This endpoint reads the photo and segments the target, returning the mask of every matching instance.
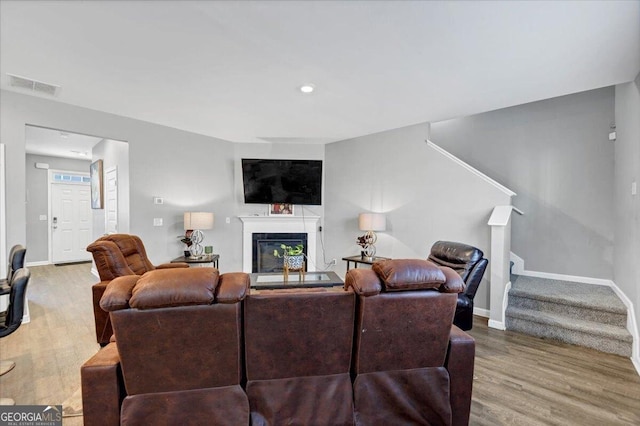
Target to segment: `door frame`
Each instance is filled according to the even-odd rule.
[[[7,272],[5,259],[7,259],[6,244],[7,244],[6,233],[6,173],[5,144],[0,143],[0,277],[6,277]]]
[[[48,169],[47,196],[48,197],[47,204],[47,213],[48,221],[47,219],[48,229],[47,233],[48,245],[48,264],[53,264],[53,257],[52,218],[52,185],[56,184],[53,180],[53,174],[57,173],[79,175],[83,176],[90,177],[90,172],[83,172],[67,170],[55,169]],[[75,183],[69,182],[67,184],[73,184]],[[93,227],[93,221],[92,223],[92,229]]]
[[[107,177],[108,173],[115,171],[116,175],[116,196],[117,194],[116,209],[117,207],[116,214],[117,232],[120,232],[119,207],[119,178],[118,167],[119,166],[115,165],[104,170],[104,177],[103,181],[105,197],[104,204],[104,224],[105,234],[107,234],[108,224],[108,210],[107,199],[106,195],[107,190],[106,186],[107,182]]]

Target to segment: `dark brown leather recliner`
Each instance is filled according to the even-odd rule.
[[[249,289],[249,276],[244,273],[219,274],[215,268],[194,268],[185,271],[159,270],[150,272],[141,277],[127,276],[114,279],[107,288],[101,303],[102,308],[110,312],[117,343],[113,342],[101,350],[81,367],[84,421],[85,425],[131,425],[184,424],[249,425],[249,403],[241,385],[243,375],[242,352],[242,302]]]
[[[484,256],[483,252],[478,248],[462,243],[446,241],[437,241],[432,247],[428,259],[438,265],[452,268],[461,276],[464,281],[466,286],[465,290],[458,295],[458,298],[454,322],[461,330],[470,330],[473,325],[473,319],[474,297],[483,277],[489,261]]]
[[[440,268],[427,260],[406,260],[377,261],[370,269],[350,269],[345,277],[345,288],[352,288],[357,295],[357,302],[353,372],[355,376],[353,387],[356,425],[406,424],[437,425],[467,425],[469,420],[475,350],[475,342],[471,337],[452,324],[458,293],[465,287],[461,279],[451,268]]]
[[[245,299],[245,342],[247,383],[246,389],[251,409],[251,425],[353,425],[353,410],[352,387],[349,373],[352,349],[355,306],[354,294],[339,289],[328,292],[303,291],[290,293],[281,291],[253,294]]]
[[[141,240],[138,236],[126,234],[112,234],[101,237],[87,247],[87,251],[92,253],[101,281],[92,286],[94,315],[96,335],[97,342],[103,346],[107,344],[113,332],[108,313],[100,309],[100,300],[109,282],[118,277],[130,275],[142,275],[146,272],[157,269],[174,268],[189,268],[187,263],[168,263],[156,266],[151,263],[147,256],[145,248]]]
[[[14,245],[11,249],[9,254],[7,266],[7,275],[5,279],[0,279],[0,292],[8,292],[11,284],[14,273],[20,269],[24,268],[25,259],[26,253],[26,248],[21,245]]]

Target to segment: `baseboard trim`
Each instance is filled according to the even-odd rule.
[[[474,306],[473,313],[476,317],[477,316],[485,318],[489,318],[490,316],[490,312],[489,310],[475,307]]]
[[[610,286],[626,307],[627,309],[627,329],[632,336],[633,339],[631,360],[638,374],[640,375],[640,334],[637,325],[634,306],[630,299],[626,295],[613,281],[610,281]]]
[[[48,261],[36,261],[34,262],[27,262],[25,263],[26,267],[30,267],[41,266],[49,265],[52,264]]]
[[[503,322],[492,320],[490,319],[488,322],[488,326],[495,329],[502,330],[502,331],[506,330],[505,323]]]
[[[547,279],[551,279],[589,284],[606,286],[611,288],[621,300],[627,309],[627,328],[633,339],[631,361],[640,376],[640,334],[636,320],[635,309],[632,302],[626,295],[612,280],[596,278],[567,275],[534,271],[529,271],[524,268],[524,260],[511,251],[510,258],[514,263],[512,273],[520,275]]]
[[[596,278],[577,276],[543,272],[523,270],[517,275],[534,277],[538,278],[558,280],[565,281],[596,285],[610,286],[611,280]]]
[[[636,356],[631,358],[631,361],[635,368],[637,373],[640,375],[640,357],[639,357]]]

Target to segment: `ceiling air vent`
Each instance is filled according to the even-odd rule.
[[[60,86],[39,81],[28,78],[10,74],[6,73],[10,78],[10,86],[29,90],[30,91],[39,93],[51,96],[56,96],[60,88]]]

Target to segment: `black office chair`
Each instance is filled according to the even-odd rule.
[[[26,268],[21,268],[14,272],[12,276],[8,291],[0,291],[0,295],[9,293],[9,302],[7,311],[0,313],[0,338],[5,337],[17,330],[21,324],[24,313],[26,301],[26,291],[30,276],[30,271]],[[6,374],[15,367],[14,361],[0,361],[0,376]],[[14,405],[15,403],[11,398],[0,398],[0,405]]]
[[[483,252],[478,248],[462,243],[446,241],[437,241],[432,247],[428,259],[429,260],[441,266],[448,266],[458,272],[465,283],[466,287],[464,292],[458,294],[458,300],[454,320],[454,324],[463,330],[470,330],[473,325],[473,319],[474,297],[482,279],[488,264],[488,260],[482,256],[484,256]]]
[[[6,290],[10,286],[11,280],[15,272],[20,269],[24,267],[26,252],[26,248],[21,245],[15,245],[11,248],[8,259],[7,271],[7,275],[6,279],[0,279],[0,293],[3,289]]]

